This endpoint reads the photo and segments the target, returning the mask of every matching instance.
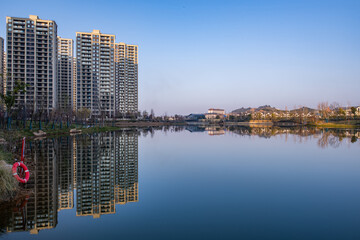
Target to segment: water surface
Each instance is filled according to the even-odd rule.
[[[2,239],[221,239],[360,239],[360,147],[359,132],[352,130],[333,130],[266,128],[230,128],[192,126],[188,127],[171,127],[160,130],[150,129],[131,129],[122,131],[88,135],[64,136],[59,138],[36,140],[27,143],[26,154],[31,173],[31,180],[25,187],[33,192],[26,198],[14,201],[11,207],[0,210]]]

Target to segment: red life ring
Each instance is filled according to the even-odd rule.
[[[15,162],[12,168],[12,171],[13,175],[19,182],[24,183],[28,182],[30,175],[28,168],[26,167],[24,163],[20,162],[16,162],[16,164]],[[17,168],[20,167],[21,167],[25,173],[25,178],[20,178],[17,172]]]

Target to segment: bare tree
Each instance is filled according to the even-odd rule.
[[[321,113],[321,117],[324,119],[327,119],[328,118],[331,111],[330,110],[330,106],[329,108],[328,102],[321,102],[318,104],[318,108],[320,115]]]

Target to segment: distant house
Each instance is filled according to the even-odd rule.
[[[346,107],[348,108],[345,108],[345,112],[346,116],[351,116],[352,114],[351,108],[350,107]]]
[[[225,115],[225,113],[224,109],[217,109],[212,108],[208,109],[208,114],[214,114]]]
[[[227,116],[225,116],[225,112],[224,109],[218,109],[211,108],[207,110],[209,111],[207,112],[209,113],[205,114],[205,118],[209,120],[216,119],[223,119]]]
[[[207,113],[206,115],[205,113],[205,118],[208,120],[219,118],[220,118],[221,115],[219,115],[215,113]]]

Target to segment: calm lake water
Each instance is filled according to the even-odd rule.
[[[11,206],[0,208],[0,239],[181,239],[360,239],[360,133],[353,130],[331,130],[271,128],[206,128],[194,127],[171,127],[159,129],[130,130],[89,135],[68,136],[52,139],[35,140],[26,144],[26,155],[31,174],[30,182],[26,186],[32,193],[26,198],[14,201]]]

